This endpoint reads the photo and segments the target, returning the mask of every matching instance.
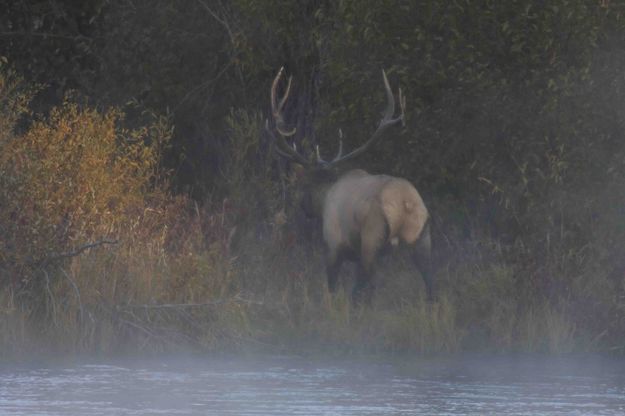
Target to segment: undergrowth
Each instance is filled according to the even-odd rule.
[[[326,288],[321,244],[298,229],[295,203],[287,197],[293,189],[290,173],[277,171],[269,149],[260,138],[264,123],[259,115],[234,110],[230,116],[232,158],[224,168],[224,200],[200,205],[183,195],[175,197],[169,190],[167,172],[161,170],[159,160],[172,132],[169,120],[148,113],[145,127],[132,130],[124,128],[124,112],[118,108],[103,112],[68,101],[45,117],[29,114],[27,103],[33,91],[14,74],[6,73],[1,80],[0,137],[0,357],[11,357],[43,352],[82,353],[156,352],[186,350],[215,351],[250,350],[327,352],[345,354],[405,352],[412,353],[445,353],[467,350],[564,352],[612,347],[619,323],[596,324],[620,306],[613,282],[590,268],[578,268],[567,290],[553,296],[541,289],[534,272],[511,262],[501,246],[486,239],[466,241],[442,249],[437,269],[438,301],[427,303],[420,277],[400,253],[382,260],[377,272],[378,288],[371,304],[357,306],[349,299],[354,271],[346,265],[337,295],[330,295]],[[579,312],[583,302],[591,302],[593,316]],[[275,175],[286,178],[277,185]]]

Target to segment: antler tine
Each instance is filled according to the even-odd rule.
[[[280,111],[281,112],[284,105],[290,93],[290,91],[292,80],[292,75],[288,78],[287,82],[287,86],[283,96],[278,106],[278,111]]]
[[[309,165],[311,162],[298,153],[295,147],[291,147],[286,141],[285,137],[281,135],[278,137],[272,132],[269,126],[269,122],[266,118],[265,123],[265,128],[269,135],[270,135],[276,146],[275,147],[276,152],[281,156],[291,161],[294,161],[303,165]]]
[[[401,86],[398,90],[400,109],[401,113],[399,117],[401,119],[402,127],[406,127],[405,118],[406,98],[402,91]]]
[[[341,159],[342,155],[343,147],[343,133],[341,129],[339,127],[338,133],[339,131],[339,145],[337,153],[335,157],[329,162],[323,159],[320,154],[320,146],[318,145],[315,146],[316,157],[318,165],[319,164],[326,165],[330,165]]]
[[[319,145],[316,145],[315,147],[316,159],[318,164],[326,164],[327,162],[321,158]]]
[[[339,137],[339,147],[337,153],[335,157],[332,161],[331,163],[333,163],[341,159],[343,150],[343,133],[341,128],[338,129]]]
[[[274,79],[272,83],[272,86],[270,90],[270,98],[272,113],[274,116],[278,114],[278,109],[276,105],[276,90],[281,77],[285,67],[281,67]]]
[[[384,70],[382,70],[384,85],[387,98],[387,106],[384,112],[384,115],[382,121],[389,120],[392,118],[395,111],[395,103],[393,94],[388,80],[386,74]]]
[[[292,136],[297,132],[295,127],[290,130],[284,130],[284,118],[282,114],[282,110],[288,98],[290,91],[292,80],[292,76],[289,77],[285,93],[278,103],[276,99],[276,93],[277,87],[284,71],[284,67],[281,67],[273,81],[270,93],[271,107],[272,112],[278,132],[283,136]]]
[[[382,134],[391,126],[399,122],[401,122],[403,126],[405,122],[405,112],[406,100],[400,88],[398,94],[399,96],[400,114],[397,118],[393,118],[395,111],[395,100],[388,80],[385,71],[382,71],[384,84],[387,100],[387,105],[383,113],[383,116],[377,128],[373,134],[364,144],[343,156],[337,157],[329,163],[333,164],[352,158],[364,152],[374,143],[382,137]]]
[[[284,95],[278,101],[276,97],[278,85],[284,72],[284,67],[281,67],[273,81],[270,92],[270,96],[271,110],[275,126],[275,130],[279,133],[277,137],[270,128],[268,119],[265,122],[265,128],[272,138],[276,145],[275,149],[279,155],[289,160],[308,166],[311,162],[297,152],[296,148],[292,147],[287,143],[286,138],[296,133],[296,127],[289,130],[284,130],[284,118],[282,112],[290,93],[292,81],[292,77],[289,77]]]

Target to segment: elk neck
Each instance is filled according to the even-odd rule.
[[[304,181],[303,192],[302,207],[307,216],[312,217],[319,218],[322,216],[323,208],[326,196],[330,188],[338,179],[338,173],[334,168],[322,167],[316,167],[308,173],[306,180]]]

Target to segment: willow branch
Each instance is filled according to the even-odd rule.
[[[59,253],[54,253],[43,258],[37,261],[31,262],[40,266],[46,265],[54,261],[61,260],[67,258],[75,257],[81,254],[86,250],[107,244],[117,244],[118,240],[105,239],[85,244],[76,248],[76,249],[67,252]]]

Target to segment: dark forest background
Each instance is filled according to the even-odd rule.
[[[500,1],[302,0],[189,0],[9,1],[1,1],[0,28],[0,273],[3,352],[42,342],[68,350],[164,349],[180,343],[210,348],[251,345],[331,345],[343,349],[437,351],[465,349],[622,351],[625,346],[625,3],[607,0]],[[381,70],[386,70],[392,86],[401,86],[407,97],[406,127],[392,133],[352,165],[411,179],[432,213],[437,278],[443,294],[436,306],[424,302],[419,280],[403,270],[401,257],[383,268],[386,285],[371,308],[353,308],[345,297],[331,298],[324,291],[322,248],[314,226],[304,222],[295,205],[292,169],[273,154],[273,143],[262,127],[269,112],[269,85],[281,66],[295,79],[286,117],[298,128],[295,140],[305,152],[318,144],[326,155],[335,152],[341,127],[347,148],[357,147],[373,132],[385,102]]]

